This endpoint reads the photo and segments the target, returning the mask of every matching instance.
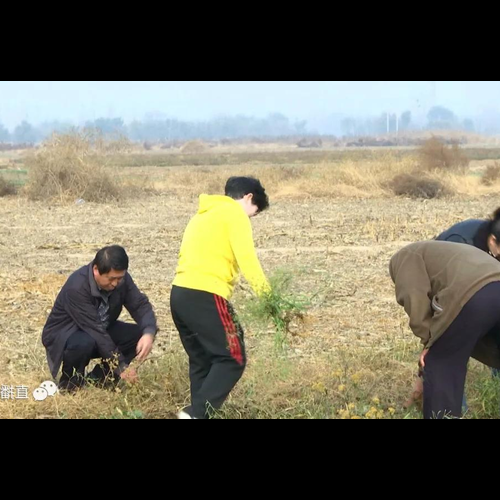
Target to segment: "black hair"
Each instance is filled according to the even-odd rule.
[[[258,207],[259,214],[269,208],[269,198],[264,188],[258,179],[251,177],[232,177],[226,182],[225,192],[226,196],[230,197],[236,200],[240,200],[249,194],[253,194],[253,204]]]
[[[114,246],[109,246],[102,249],[97,253],[92,265],[97,267],[98,270],[101,275],[107,275],[111,270],[120,271],[127,271],[129,266],[129,258],[124,248],[115,244]]]

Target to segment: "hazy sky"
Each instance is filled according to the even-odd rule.
[[[189,120],[208,119],[220,115],[231,115],[242,114],[262,117],[274,112],[280,112],[294,119],[315,119],[337,113],[350,114],[358,116],[375,115],[388,111],[399,112],[409,109],[416,115],[425,113],[432,104],[440,104],[450,108],[460,116],[475,116],[500,107],[500,81],[480,82],[353,81],[163,81],[4,81],[0,84],[0,123],[12,128],[25,118],[35,124],[43,121],[64,120],[79,123],[101,117],[123,117],[127,122],[136,119],[142,119],[149,113],[160,113],[166,116]]]

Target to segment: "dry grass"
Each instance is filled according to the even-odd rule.
[[[442,185],[440,194],[466,196],[494,195],[497,191],[495,185],[485,186],[481,181],[481,176],[471,170],[439,170],[425,173],[419,171],[420,163],[417,156],[400,157],[387,151],[384,155],[374,160],[345,160],[338,162],[324,162],[301,165],[294,164],[284,165],[253,164],[247,165],[199,166],[163,168],[127,168],[125,176],[132,175],[137,178],[147,176],[155,192],[178,196],[197,197],[200,192],[211,194],[220,193],[228,177],[232,175],[254,175],[261,179],[274,200],[288,199],[293,200],[324,198],[351,199],[376,199],[394,196],[393,183],[395,178],[402,175],[411,175],[435,186]]]
[[[172,194],[196,196],[203,191],[210,194],[220,193],[228,177],[232,175],[253,175],[260,178],[273,197],[309,198],[337,196],[342,197],[363,197],[370,198],[388,195],[384,184],[394,177],[395,173],[403,172],[414,169],[417,161],[413,158],[398,159],[389,153],[376,160],[359,162],[351,161],[298,165],[271,165],[258,163],[250,165],[232,165],[215,167],[209,166],[192,167],[129,169],[128,173],[136,175],[147,174],[157,191]]]

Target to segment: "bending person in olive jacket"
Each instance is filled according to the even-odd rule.
[[[499,334],[500,330],[500,263],[485,253],[471,246],[438,241],[429,241],[413,244],[403,249],[392,258],[390,266],[391,276],[396,286],[397,302],[404,307],[410,319],[410,326],[414,334],[421,339],[424,349],[420,359],[420,365],[423,369],[424,383],[424,417],[428,419],[453,417],[460,418],[468,361],[472,357],[490,367],[500,368]]]

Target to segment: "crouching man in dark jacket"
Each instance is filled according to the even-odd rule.
[[[89,378],[97,382],[120,378],[132,382],[137,381],[137,372],[128,367],[134,358],[143,361],[150,354],[157,331],[157,323],[153,309],[147,297],[141,293],[128,273],[129,259],[124,249],[118,245],[100,249],[93,262],[72,274],[60,292],[43,331],[42,340],[46,350],[50,370],[55,380],[62,364],[62,374],[59,384],[60,389],[73,391],[85,384],[85,370],[92,359],[101,358],[102,362],[95,367]],[[117,321],[124,306],[137,324],[129,324]]]

